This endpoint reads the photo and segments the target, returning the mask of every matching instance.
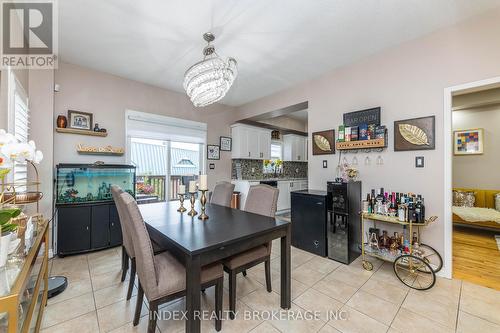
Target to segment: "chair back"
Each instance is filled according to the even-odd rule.
[[[275,215],[277,208],[277,202],[279,193],[279,189],[268,185],[262,184],[254,185],[250,187],[246,198],[244,210],[248,212],[271,217],[275,217]]]
[[[130,230],[135,256],[137,273],[142,287],[147,297],[148,296],[154,294],[156,291],[158,282],[156,269],[154,262],[154,254],[149,234],[135,199],[129,194],[129,193],[125,192],[120,195],[127,213],[126,223]]]
[[[131,236],[129,231],[124,220],[126,219],[126,214],[124,205],[122,199],[120,195],[125,192],[117,185],[111,185],[111,191],[117,210],[120,222],[121,229],[122,233],[123,246],[125,247],[127,253],[130,258],[135,258],[135,253],[133,247]]]
[[[229,207],[231,206],[231,202],[233,191],[234,191],[235,185],[228,182],[223,181],[216,184],[212,194],[210,203],[219,205]]]

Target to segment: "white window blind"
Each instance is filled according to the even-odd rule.
[[[29,116],[28,101],[26,96],[19,86],[15,88],[18,88],[14,90],[14,136],[21,142],[28,142],[29,132]],[[14,182],[19,184],[26,183],[28,176],[27,163],[25,162],[21,163],[17,162],[14,165],[13,173],[14,177]],[[18,187],[17,190],[20,191],[24,191],[27,189],[24,187]]]
[[[282,144],[280,143],[274,143],[274,141],[271,145],[271,156],[270,154],[271,159],[275,160],[278,159],[282,159]]]

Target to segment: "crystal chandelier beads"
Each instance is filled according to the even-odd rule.
[[[203,49],[204,59],[190,67],[185,73],[184,84],[184,88],[187,94],[190,98],[195,107],[201,107],[209,105],[218,101],[224,97],[231,87],[237,75],[237,61],[233,58],[229,58],[225,61],[218,56],[213,45],[209,44],[216,38],[211,33],[207,33],[202,37],[207,41],[208,45]]]

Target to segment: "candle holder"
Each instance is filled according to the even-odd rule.
[[[183,205],[185,195],[183,194],[179,194],[180,206],[177,210],[177,211],[182,213],[186,211],[187,210]]]
[[[201,190],[201,196],[200,200],[201,206],[201,213],[198,217],[199,219],[204,220],[208,219],[209,217],[205,212],[207,199],[205,193],[208,191],[206,190]]]
[[[195,196],[196,192],[190,192],[190,197],[191,209],[188,213],[189,216],[193,217],[197,215],[199,213],[194,209],[195,203]]]

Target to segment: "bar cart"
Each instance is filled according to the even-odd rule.
[[[369,271],[373,270],[373,265],[367,258],[367,256],[376,258],[393,263],[393,268],[396,275],[401,282],[411,288],[418,290],[427,290],[433,287],[436,279],[435,275],[442,267],[442,258],[436,250],[425,244],[420,244],[420,228],[427,226],[435,221],[437,217],[433,216],[425,220],[425,223],[404,222],[395,217],[378,214],[366,213],[362,213],[361,229],[362,231],[362,264],[364,269]],[[374,246],[370,246],[370,241],[371,235],[368,236],[367,243],[363,240],[365,233],[365,222],[373,222],[375,229],[378,222],[391,224],[397,226],[408,227],[410,236],[416,230],[418,243],[414,246],[410,240],[406,251],[380,249],[378,245]]]

